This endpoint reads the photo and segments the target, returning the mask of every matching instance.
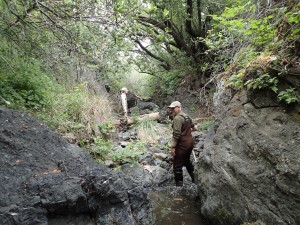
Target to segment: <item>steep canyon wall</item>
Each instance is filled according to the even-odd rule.
[[[219,91],[215,96],[216,115],[215,122],[207,134],[204,150],[201,152],[199,161],[197,165],[199,191],[202,205],[201,210],[203,216],[209,220],[211,224],[241,224],[247,221],[251,222],[259,220],[268,225],[295,225],[300,224],[300,117],[299,106],[295,105],[287,107],[282,106],[270,91],[243,91],[233,94],[226,90],[221,79],[219,87]],[[300,86],[295,90],[300,90]]]

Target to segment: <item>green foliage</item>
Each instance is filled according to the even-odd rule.
[[[168,96],[172,95],[178,86],[179,86],[183,79],[187,78],[187,73],[191,77],[196,77],[198,68],[194,67],[192,58],[187,57],[182,53],[177,53],[177,59],[170,59],[170,64],[173,69],[168,71],[164,70],[158,70],[158,67],[154,65],[152,68],[148,66],[149,69],[153,70],[152,74],[151,74],[147,88],[147,93],[154,93],[151,95],[158,99],[163,99]]]
[[[257,58],[261,53],[257,51],[255,51],[253,47],[249,46],[248,46],[244,48],[241,48],[237,54],[236,54],[234,58],[234,62],[237,62],[239,67],[242,67],[244,70],[244,67],[248,66],[248,64],[257,59]]]
[[[113,143],[109,140],[105,140],[101,137],[97,137],[95,138],[94,139],[94,143],[92,147],[93,150],[91,152],[95,159],[101,162],[105,161],[106,160],[111,160],[119,164],[129,163],[131,164],[136,163],[138,158],[141,154],[145,152],[146,148],[145,147],[145,143],[140,141],[136,142],[132,142],[130,143],[124,148],[113,150]]]
[[[296,93],[294,88],[289,88],[283,91],[278,92],[279,81],[277,77],[272,77],[268,74],[266,73],[258,76],[258,77],[246,80],[244,78],[244,71],[240,71],[240,75],[234,74],[230,76],[227,82],[227,86],[239,90],[243,88],[245,86],[249,89],[269,89],[278,94],[277,96],[280,101],[284,101],[288,104],[298,102],[299,100]]]
[[[291,32],[289,36],[288,35],[288,39],[293,40],[298,38],[300,33],[300,3],[298,3],[294,8],[293,10],[286,13],[285,15],[287,18],[288,23],[291,25]]]
[[[109,140],[105,140],[101,137],[95,137],[94,140],[92,155],[95,156],[93,157],[99,161],[105,161],[108,157],[109,153],[112,151],[113,145],[111,141]]]
[[[272,77],[268,74],[263,74],[258,77],[258,78],[251,79],[247,81],[246,81],[245,85],[246,85],[248,89],[259,89],[268,88],[277,93],[278,89],[277,85],[278,83],[278,78],[276,77]]]
[[[199,125],[198,123],[198,128],[200,131],[204,131],[208,130],[209,127],[213,124],[213,120],[208,120],[210,121],[205,121],[200,123]]]
[[[112,130],[112,125],[110,121],[112,121],[111,104],[105,96],[96,96],[92,93],[87,90],[87,82],[82,83],[77,85],[70,91],[65,90],[64,92],[57,95],[57,100],[54,104],[51,110],[47,112],[48,116],[42,119],[47,121],[48,124],[55,128],[62,133],[67,133],[72,132],[75,136],[77,141],[84,140],[92,140],[93,136],[100,132],[103,138],[107,139],[111,128]]]
[[[104,122],[106,123],[102,123],[99,125],[98,126],[100,132],[105,139],[107,139],[111,133],[115,131],[115,128],[113,123],[111,122]]]
[[[137,105],[135,106],[130,110],[132,110],[131,115],[134,117],[138,117],[140,114],[138,106]]]
[[[239,90],[245,87],[249,89],[270,89],[277,94],[278,99],[287,103],[291,103],[299,101],[294,90],[290,88],[278,93],[278,88],[282,86],[278,77],[286,69],[282,68],[286,61],[293,60],[290,54],[295,50],[290,51],[286,49],[294,49],[293,45],[299,36],[300,30],[299,22],[300,18],[299,14],[300,4],[298,3],[294,5],[289,4],[284,4],[279,7],[270,6],[268,13],[254,5],[254,2],[249,1],[246,5],[240,4],[235,4],[234,9],[230,8],[226,8],[222,15],[213,17],[215,22],[214,27],[215,29],[211,36],[211,43],[217,39],[216,30],[220,31],[218,35],[224,40],[220,46],[225,48],[233,43],[248,46],[245,51],[244,46],[238,50],[232,60],[228,71],[232,74],[227,81],[227,86]],[[254,69],[259,75],[253,78],[248,72],[249,76],[245,76],[245,71]],[[271,75],[266,73],[270,67],[274,70],[278,71],[277,75]]]
[[[296,102],[300,101],[299,100],[299,99],[296,94],[294,88],[290,88],[283,91],[282,91],[278,94],[278,98],[282,101],[284,101],[288,104]]]
[[[241,70],[243,71],[240,71],[240,73],[236,74],[237,73],[233,73],[229,78],[226,85],[227,87],[231,87],[237,90],[239,90],[243,87],[244,83],[243,80],[244,74],[244,70]]]
[[[270,23],[270,21],[273,17],[273,15],[272,15],[259,19],[255,19],[250,21],[249,25],[249,29],[248,29],[244,31],[244,35],[248,35],[252,37],[251,41],[253,45],[259,46],[263,46],[267,44],[271,43],[275,36],[276,31],[276,27],[274,24]]]
[[[74,132],[77,140],[85,138],[90,139],[89,135],[96,129],[94,125],[94,117],[91,117],[89,110],[92,109],[99,114],[96,116],[101,117],[108,112],[97,112],[95,106],[89,106],[91,100],[94,96],[87,93],[87,83],[84,82],[74,87],[70,92],[61,85],[58,85],[55,80],[46,75],[51,72],[46,68],[42,68],[42,64],[40,60],[32,58],[21,52],[8,42],[4,38],[0,45],[0,50],[2,54],[0,58],[0,95],[3,99],[0,104],[5,104],[4,99],[12,104],[6,104],[6,107],[28,111],[52,127],[63,133]],[[97,123],[102,120],[96,119]],[[102,100],[100,105],[104,105]]]
[[[120,164],[128,163],[132,164],[137,163],[137,160],[140,155],[145,152],[146,148],[145,147],[145,143],[143,142],[131,142],[124,148],[120,149],[116,151],[113,151],[109,153],[109,157],[115,162],[119,163]]]
[[[84,93],[84,90],[86,83],[81,83],[74,87],[72,91],[63,95],[63,98],[65,106],[65,110],[64,112],[69,120],[73,121],[77,121],[77,122],[81,120],[83,115],[84,103],[86,93]]]
[[[16,49],[3,39],[1,39],[0,50],[1,54],[0,61],[0,95],[12,104],[8,106],[15,109],[28,108],[34,110],[40,110],[51,106],[53,102],[53,97],[52,93],[55,88],[57,88],[52,79],[48,77],[46,73],[43,70],[40,62],[34,59],[18,53]]]
[[[232,61],[233,61],[231,66],[232,68],[234,64],[235,66],[240,69],[236,72],[233,72],[230,76],[226,83],[226,86],[229,87],[239,90],[244,87],[244,81],[245,69],[249,64],[250,62],[254,61],[257,57],[259,53],[255,51],[254,50],[254,49],[248,46],[249,47],[243,48],[240,49],[240,50],[235,56]]]
[[[208,43],[209,42],[213,44],[216,52],[219,48],[221,50],[218,54],[223,55],[227,52],[222,51],[225,48],[231,47],[229,46],[237,45],[233,50],[235,54],[240,50],[237,46],[250,46],[253,48],[259,49],[268,45],[272,43],[275,37],[277,29],[276,25],[280,22],[277,18],[283,15],[284,11],[279,11],[274,10],[267,14],[267,15],[263,12],[258,12],[257,7],[253,1],[248,1],[245,3],[244,1],[237,2],[230,7],[226,7],[222,13],[217,15],[213,15],[214,24],[209,36],[206,38]],[[231,49],[226,49],[227,51]]]
[[[182,80],[188,75],[192,77],[202,77],[208,64],[206,58],[202,55],[206,45],[204,38],[206,31],[202,28],[210,25],[210,20],[209,5],[219,5],[219,3],[213,3],[203,2],[202,7],[197,7],[197,1],[183,2],[179,0],[173,1],[144,1],[142,5],[138,0],[130,1],[116,1],[113,6],[116,11],[114,16],[119,20],[114,30],[115,37],[122,36],[123,38],[116,38],[117,44],[129,39],[137,46],[133,49],[142,54],[135,55],[128,60],[137,65],[139,72],[147,73],[151,75],[148,87],[147,93],[153,93],[154,97],[160,100],[173,93]],[[190,7],[194,9],[188,12]],[[202,73],[199,72],[203,69]]]

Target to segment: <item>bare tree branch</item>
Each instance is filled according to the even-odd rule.
[[[140,21],[148,23],[164,31],[167,31],[174,39],[177,45],[180,50],[184,50],[189,56],[193,56],[193,55],[190,49],[185,42],[180,36],[178,33],[176,33],[171,23],[167,23],[167,25],[163,23],[157,21],[151,18],[146,17],[142,16],[138,16],[138,21]],[[167,29],[168,27],[169,29],[169,30]]]
[[[30,12],[34,10],[34,8],[35,10],[37,6],[35,2],[31,7],[27,9],[25,14],[24,15],[20,15],[13,11],[10,6],[8,2],[6,1],[8,0],[4,0],[4,1],[7,6],[7,7],[12,14],[17,18],[16,21],[10,24],[10,27],[14,26],[19,22],[21,21],[25,23],[24,20]]]
[[[159,57],[151,52],[145,47],[143,46],[139,40],[134,40],[140,47],[143,51],[145,51],[148,55],[157,60],[163,63],[162,65],[166,70],[170,70],[171,68],[170,64],[163,59]]]

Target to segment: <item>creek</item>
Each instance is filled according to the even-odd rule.
[[[206,225],[204,221],[200,215],[200,204],[199,199],[196,192],[196,185],[192,184],[188,186],[178,187],[173,186],[163,187],[149,191],[148,195],[151,202],[153,208],[153,212],[155,216],[155,225]]]

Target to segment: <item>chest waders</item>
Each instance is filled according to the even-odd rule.
[[[182,125],[180,137],[175,148],[175,154],[173,164],[173,171],[174,173],[176,186],[182,186],[183,184],[183,169],[182,171],[183,166],[185,166],[188,172],[191,177],[193,184],[194,182],[194,172],[193,174],[194,169],[193,165],[190,159],[190,156],[192,152],[194,145],[194,141],[191,133],[191,129],[193,125],[191,118],[187,116],[181,116],[185,119]]]

